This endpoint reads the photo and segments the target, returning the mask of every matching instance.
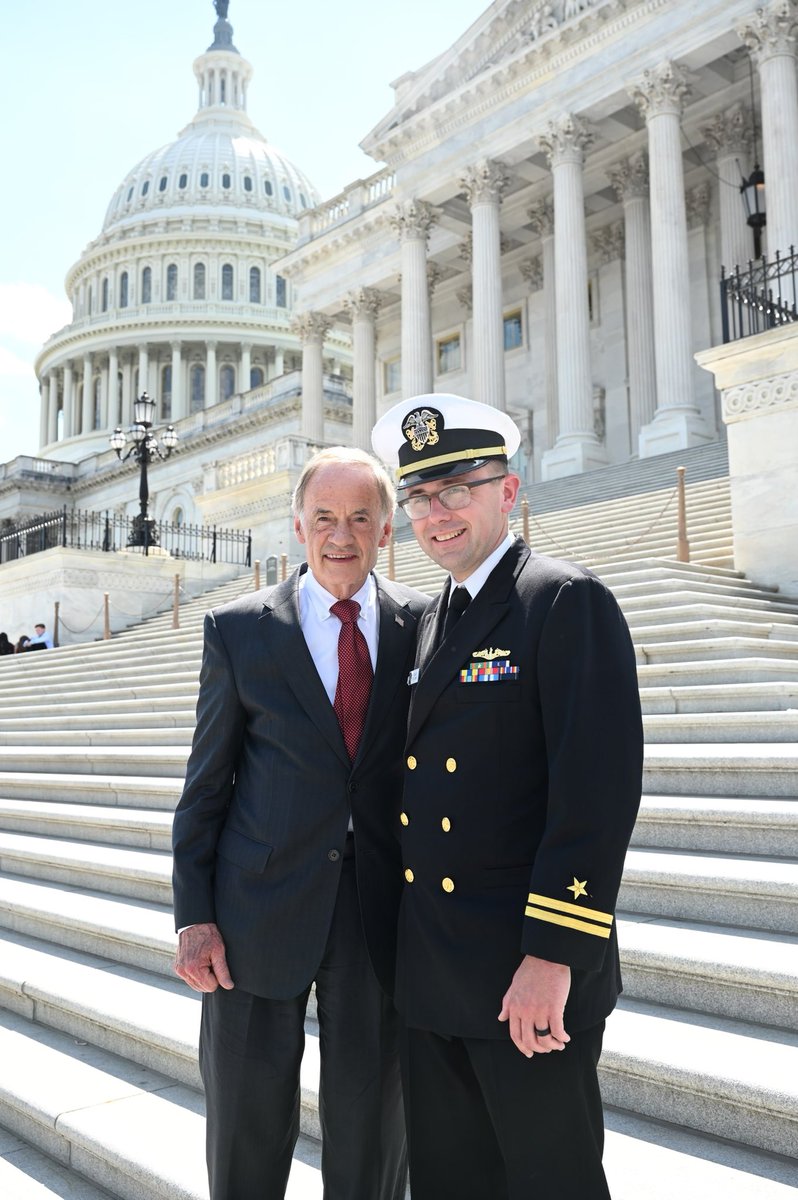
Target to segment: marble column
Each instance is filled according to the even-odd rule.
[[[292,322],[292,329],[300,338],[302,345],[302,434],[315,443],[322,443],[324,439],[323,349],[323,343],[332,323],[328,317],[319,312],[306,312],[296,316]]]
[[[93,398],[92,357],[88,353],[83,359],[82,392],[82,409],[81,432],[84,436],[93,430]]]
[[[119,411],[119,384],[118,380],[119,370],[118,353],[117,348],[109,350],[107,403],[103,418],[102,428],[111,429],[118,425],[121,415]]]
[[[758,8],[755,15],[739,24],[736,31],[751,54],[758,69],[760,82],[763,158],[767,203],[767,256],[772,261],[777,253],[785,257],[793,246],[798,248],[798,79],[796,75],[796,30],[798,23],[795,5],[782,1]]]
[[[205,398],[204,408],[211,408],[217,403],[218,395],[218,376],[216,351],[218,346],[216,341],[206,341],[206,365]]]
[[[274,378],[278,378],[284,374],[284,350],[278,347],[275,351],[275,357]]]
[[[554,210],[551,201],[543,200],[530,207],[528,216],[533,228],[541,236],[542,266],[542,286],[544,294],[544,384],[547,436],[546,450],[554,447],[559,429],[557,368],[557,337],[556,280],[554,230]]]
[[[182,343],[178,340],[170,342],[171,352],[171,382],[172,386],[171,419],[173,423],[181,419],[186,415],[185,396],[185,390],[183,382]]]
[[[468,168],[459,181],[466,193],[472,216],[472,294],[473,300],[471,392],[472,399],[506,410],[505,388],[500,229],[499,217],[502,194],[510,179],[503,163],[486,159]]]
[[[58,423],[59,399],[58,376],[57,371],[52,371],[49,378],[50,383],[49,392],[48,421],[46,443],[52,445],[58,440]]]
[[[67,362],[64,367],[63,380],[63,393],[64,415],[63,434],[65,439],[74,436],[75,432],[75,388],[73,378],[73,371],[71,362]]]
[[[353,411],[352,442],[354,446],[371,452],[371,432],[376,420],[376,380],[375,351],[376,345],[375,322],[382,300],[381,292],[373,288],[364,287],[350,293],[346,298],[344,304],[351,316],[353,344]]]
[[[401,375],[402,394],[405,398],[432,392],[433,375],[430,306],[426,256],[428,232],[434,220],[432,208],[424,202],[411,199],[397,205],[391,223],[401,242]]]
[[[149,362],[148,347],[145,345],[139,345],[138,350],[138,389],[137,394],[133,398],[133,402],[145,391],[149,392]]]
[[[689,260],[680,119],[688,86],[683,70],[676,64],[668,61],[647,72],[627,89],[647,122],[648,138],[652,240],[652,273],[657,401],[654,419],[641,428],[639,442],[641,458],[708,442],[713,437],[694,402],[692,340],[689,288]]]
[[[721,263],[728,276],[737,267],[744,269],[754,253],[752,232],[747,224],[744,204],[740,189],[743,175],[749,172],[752,137],[751,115],[740,103],[717,115],[701,131],[705,141],[716,155],[716,168],[719,179],[720,231],[720,245]]]
[[[556,284],[557,371],[559,394],[559,432],[555,446],[543,455],[541,467],[544,480],[580,473],[606,464],[607,455],[594,430],[593,393],[590,354],[587,252],[584,212],[583,164],[585,151],[593,139],[585,123],[572,113],[551,122],[539,141],[547,154],[552,171],[554,188],[554,236]]]
[[[50,380],[49,376],[43,376],[40,385],[40,415],[39,438],[39,447],[42,448],[47,442],[47,433],[49,426],[50,386]]]
[[[105,430],[108,426],[108,415],[110,404],[110,363],[106,363],[100,367],[100,398],[98,418],[96,428],[100,430]]]
[[[251,360],[252,344],[246,343],[241,345],[240,374],[240,378],[238,382],[238,392],[243,393],[251,390]]]
[[[609,168],[609,176],[624,211],[625,263],[625,298],[630,416],[630,444],[634,455],[638,454],[640,429],[653,420],[656,408],[656,374],[655,357],[648,160],[644,152],[639,152]]]

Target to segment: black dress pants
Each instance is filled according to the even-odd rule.
[[[398,1018],[391,1002],[379,987],[370,964],[362,931],[355,879],[354,858],[345,858],[327,948],[315,980],[321,1064],[319,1101],[322,1136],[322,1170],[325,1200],[404,1200],[407,1172],[399,1058]],[[211,1200],[283,1200],[299,1128],[300,1098],[300,1066],[304,1045],[304,1019],[310,988],[294,999],[274,1000],[222,988],[204,995],[200,1039],[200,1064],[207,1102],[207,1155]]]
[[[527,1059],[510,1040],[449,1039],[413,1028],[405,1031],[402,1053],[403,1081],[406,1110],[412,1200],[611,1200],[601,1162],[603,1146],[603,1116],[596,1068],[601,1051],[604,1023],[573,1035],[565,1050]]]

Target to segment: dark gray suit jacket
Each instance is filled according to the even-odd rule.
[[[196,728],[183,794],[176,810],[173,830],[175,927],[215,921],[225,941],[230,969],[235,985],[253,994],[279,999],[298,995],[313,979],[323,955],[335,903],[350,812],[354,830],[358,892],[364,931],[376,977],[388,993],[393,987],[396,919],[402,878],[397,834],[410,673],[414,659],[416,624],[428,597],[376,575],[380,618],[377,664],[367,719],[356,761],[349,762],[340,728],[306,644],[299,622],[298,583],[304,566],[285,582],[207,613]]]

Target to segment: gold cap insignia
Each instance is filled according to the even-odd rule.
[[[439,435],[437,431],[438,414],[426,408],[411,412],[404,420],[402,428],[414,451],[420,452],[427,446],[435,446],[439,440]]]
[[[476,650],[472,652],[472,657],[492,661],[499,658],[509,657],[511,651],[498,648],[491,647],[480,650]]]

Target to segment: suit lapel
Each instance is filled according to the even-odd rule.
[[[500,560],[477,595],[457,622],[445,643],[436,647],[435,635],[445,614],[442,595],[435,610],[427,614],[417,661],[420,672],[418,683],[413,687],[409,719],[408,742],[414,738],[441,694],[469,657],[486,639],[488,635],[510,609],[510,594],[517,575],[529,555],[529,548],[518,540]]]
[[[357,756],[355,762],[359,762],[383,727],[398,690],[407,686],[406,672],[404,666],[417,625],[416,618],[403,601],[395,594],[389,581],[375,575],[379,613],[379,630],[377,662],[369,706]]]
[[[280,664],[287,685],[291,688],[300,704],[339,757],[349,766],[349,760],[338,721],[315,666],[300,625],[298,586],[303,567],[271,592],[258,622],[269,654]]]

